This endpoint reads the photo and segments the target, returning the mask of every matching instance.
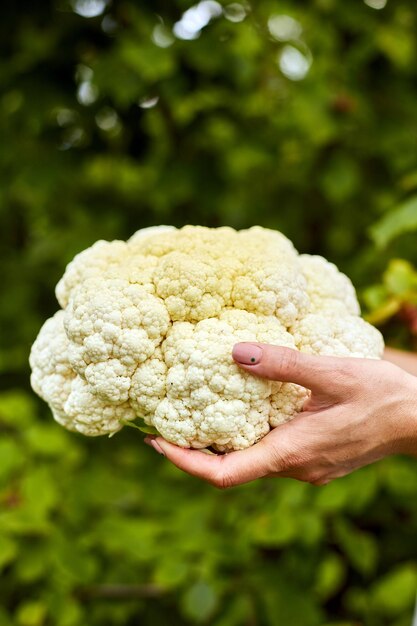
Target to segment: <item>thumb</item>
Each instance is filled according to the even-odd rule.
[[[285,347],[259,343],[246,342],[235,344],[232,354],[233,358],[238,365],[247,371],[257,376],[281,382],[292,382],[308,388],[316,395],[337,396],[343,393],[349,385],[354,371],[357,377],[360,364],[360,359],[311,355]]]
[[[221,489],[236,486],[262,477],[280,472],[284,469],[284,455],[280,455],[266,437],[256,444],[244,450],[236,451],[222,455],[210,455],[198,450],[179,447],[161,438],[147,437],[144,442],[152,446],[156,451],[165,456],[180,469],[192,475],[200,478]]]

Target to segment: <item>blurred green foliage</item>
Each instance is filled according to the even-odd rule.
[[[75,626],[83,624],[211,624],[227,626],[259,624],[305,626],[327,624],[407,624],[417,585],[417,568],[412,556],[416,553],[417,485],[414,468],[404,459],[388,459],[320,489],[295,481],[259,481],[224,493],[179,472],[132,436],[127,428],[114,439],[85,440],[67,432],[52,422],[40,419],[34,398],[18,390],[0,395],[1,458],[0,473],[0,570],[2,574],[0,624]]]
[[[369,310],[367,317],[368,321],[376,325],[384,325],[386,332],[396,330],[395,334],[397,341],[405,344],[409,341],[412,347],[417,348],[417,272],[411,263],[403,259],[393,258],[383,274],[381,280],[378,284],[371,285],[362,292],[363,299]],[[386,327],[389,322],[390,326]]]
[[[370,0],[346,4],[335,0],[200,3],[189,13],[191,2],[158,0],[42,0],[2,3],[0,77],[0,254],[2,286],[0,325],[0,626],[132,626],[136,624],[212,624],[216,626],[409,626],[417,579],[417,486],[415,461],[394,457],[319,489],[290,480],[262,481],[223,493],[178,472],[141,443],[141,434],[127,429],[112,439],[88,440],[68,433],[53,422],[48,411],[29,391],[27,358],[30,346],[44,319],[58,308],[52,290],[72,256],[99,238],[125,238],[138,228],[159,223],[246,226],[258,224],[284,231],[303,252],[323,254],[347,272],[364,295],[364,306],[394,344],[411,347],[416,300],[417,160],[417,56],[416,43],[417,11],[414,0]]]

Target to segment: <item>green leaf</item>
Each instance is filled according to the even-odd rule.
[[[392,497],[402,497],[411,501],[417,499],[417,484],[415,470],[415,462],[410,458],[392,457],[385,460],[380,467],[382,479]]]
[[[213,587],[204,581],[198,581],[187,590],[183,596],[182,601],[182,609],[185,616],[195,622],[200,623],[207,622],[214,613],[218,605],[219,601],[218,595]]]
[[[373,536],[358,529],[348,522],[348,520],[342,518],[335,521],[335,532],[339,544],[345,553],[353,567],[360,573],[365,575],[370,574],[375,570],[378,558],[378,549],[376,540]]]
[[[0,626],[11,626],[12,622],[12,619],[10,615],[0,606]]]
[[[15,428],[22,428],[26,426],[36,417],[36,408],[32,397],[28,394],[18,389],[0,393],[0,424],[5,424],[10,427]]]
[[[399,25],[390,24],[389,26],[379,28],[376,38],[376,42],[381,50],[388,58],[395,65],[402,69],[407,68],[415,57],[415,42],[413,34],[408,30]]]
[[[201,448],[200,447],[199,452],[202,452],[208,455],[219,456],[216,453],[211,450],[207,448]]]
[[[50,544],[47,542],[40,542],[35,545],[30,538],[31,544],[30,549],[24,544],[22,542],[19,558],[16,564],[16,574],[18,581],[26,584],[31,583],[44,577],[47,572],[50,571],[51,563]]]
[[[52,527],[50,521],[36,511],[32,511],[30,507],[23,507],[25,506],[5,511],[0,511],[0,527],[11,534],[22,535],[46,535],[50,534]]]
[[[388,292],[385,286],[380,284],[370,286],[363,290],[361,294],[362,299],[367,308],[373,310],[384,305],[386,301],[388,296]]]
[[[17,472],[24,466],[25,462],[24,454],[20,446],[12,439],[2,439],[0,442],[0,483],[4,482],[5,483]]]
[[[69,437],[66,431],[53,422],[46,424],[35,424],[25,431],[24,435],[26,442],[32,451],[44,456],[51,457],[64,457],[68,447],[73,446],[73,441]]]
[[[371,590],[371,599],[374,606],[381,615],[388,616],[395,616],[400,615],[402,611],[413,606],[416,597],[417,581],[417,567],[415,563],[405,563],[398,566],[376,583]]]
[[[45,466],[40,466],[32,469],[32,471],[23,478],[21,485],[22,495],[24,508],[29,514],[36,518],[42,518],[48,514],[51,509],[53,509],[59,500],[59,491],[53,475],[49,468]]]
[[[367,321],[371,324],[377,325],[385,323],[388,320],[393,316],[397,314],[401,307],[401,301],[396,298],[390,298],[387,302],[382,305],[378,307],[373,311],[365,316]]]
[[[381,220],[371,227],[370,232],[371,236],[378,247],[383,248],[395,238],[403,234],[417,230],[417,196],[414,196],[405,202],[385,215]]]
[[[111,558],[121,554],[128,556],[131,562],[153,562],[159,543],[160,525],[148,515],[144,520],[136,517],[115,517],[106,516],[96,524],[92,541],[102,547],[106,554],[110,554]]]
[[[297,511],[296,515],[295,525],[299,542],[306,546],[310,547],[318,544],[325,533],[325,527],[323,518],[317,510],[303,510],[301,511]]]
[[[266,617],[266,624],[269,626],[275,626],[278,624],[296,626],[321,626],[323,617],[313,597],[300,588],[278,575],[275,580],[273,585],[267,587],[261,591],[262,602]]]
[[[346,483],[350,492],[350,498],[348,503],[347,510],[356,514],[368,509],[372,502],[376,499],[378,495],[379,479],[378,466],[374,465],[369,465],[346,476],[343,479]]]
[[[346,155],[336,155],[329,163],[323,173],[320,180],[323,191],[329,200],[336,203],[345,201],[353,195],[357,190],[360,184],[360,172],[355,161]]]
[[[327,600],[336,594],[343,584],[346,576],[346,567],[342,558],[338,555],[334,553],[329,553],[319,565],[317,569],[315,584],[314,588],[319,597],[325,600]]]
[[[262,513],[254,518],[248,529],[250,531],[252,541],[257,545],[275,547],[284,546],[293,542],[297,536],[297,526],[292,517],[291,509],[286,509],[270,513]]]
[[[222,606],[221,615],[214,623],[214,626],[241,626],[245,624],[255,624],[257,623],[255,615],[256,611],[253,600],[249,594],[245,595],[240,595],[235,594]]]
[[[383,275],[383,281],[388,291],[394,295],[402,296],[406,294],[410,291],[417,288],[417,274],[412,264],[402,259],[392,259]]]
[[[67,602],[59,611],[59,609],[55,612],[56,616],[56,626],[78,626],[86,621],[85,615],[83,613],[80,606],[74,602],[67,601]]]
[[[2,533],[0,536],[0,571],[6,566],[10,563],[15,560],[18,551],[16,543]]]
[[[47,614],[47,607],[43,603],[36,601],[30,601],[20,605],[20,606],[17,612],[17,624],[20,626],[42,626],[45,622]]]
[[[136,423],[130,421],[124,420],[119,420],[121,424],[138,430],[143,433],[155,435],[160,435],[156,428],[152,427],[154,426],[143,424],[145,425],[139,425]]]
[[[83,584],[92,582],[97,574],[97,564],[93,555],[89,553],[73,540],[72,536],[61,533],[55,536],[51,542],[53,549],[53,553],[51,557],[53,564],[54,570],[58,573],[61,583],[70,585],[75,584]]]
[[[372,310],[366,316],[367,321],[373,324],[381,324],[385,322],[400,311],[401,307],[404,302],[410,302],[417,298],[417,273],[412,264],[402,259],[392,259],[389,263],[387,268],[383,274],[383,285],[373,286],[364,292],[364,299],[367,304]]]
[[[167,50],[158,47],[146,45],[140,38],[126,36],[121,41],[119,52],[121,61],[136,74],[138,79],[142,82],[148,81],[152,82],[166,78],[171,74],[175,67],[175,57]]]
[[[333,512],[347,508],[351,495],[348,482],[343,479],[334,481],[323,487],[317,492],[316,501],[315,501],[317,509],[327,512]]]
[[[164,558],[157,563],[154,575],[154,582],[163,587],[176,587],[185,581],[190,571],[190,565],[187,563],[179,559],[177,552],[171,555],[168,553]]]

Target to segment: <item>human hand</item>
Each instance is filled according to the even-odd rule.
[[[255,445],[245,450],[214,456],[195,450],[180,448],[159,437],[148,437],[144,440],[181,469],[220,488],[232,487],[262,477],[289,477],[319,485],[323,485],[388,455],[398,453],[417,455],[417,378],[389,362],[367,359],[312,356],[288,348],[256,343],[241,343],[234,346],[233,357],[237,364],[251,374],[273,380],[297,383],[311,390],[311,395],[300,414],[291,421],[277,427]]]

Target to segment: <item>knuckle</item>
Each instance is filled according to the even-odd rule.
[[[322,469],[314,468],[309,469],[305,468],[298,472],[298,479],[305,483],[310,483],[310,485],[314,485],[317,487],[324,485],[328,482],[330,482],[326,472]]]
[[[353,392],[363,388],[363,386],[367,384],[368,378],[364,373],[362,368],[358,362],[353,362],[360,360],[346,357],[340,357],[337,365],[334,370],[332,378],[332,388],[336,396],[349,397]]]
[[[320,486],[324,486],[330,483],[331,481],[331,479],[325,478],[322,477],[313,481],[310,481],[312,485],[320,487]]]
[[[335,372],[338,382],[342,383],[344,387],[345,386],[356,386],[358,382],[362,379],[361,375],[358,369],[358,364],[352,362],[352,359],[348,358],[340,358],[339,361],[338,366]]]
[[[279,445],[267,445],[262,439],[257,445],[260,447],[264,446],[265,450],[263,456],[264,460],[263,465],[263,475],[267,475],[276,473],[282,471],[286,470],[288,466],[287,455],[284,445],[277,446]]]
[[[278,348],[274,348],[271,355],[271,374],[274,379],[279,380],[284,376],[285,377],[296,368],[298,361],[298,355],[297,351],[289,348],[280,347]]]
[[[221,467],[213,477],[209,480],[210,484],[220,490],[225,490],[233,486],[234,486],[234,480],[232,476]]]
[[[376,382],[377,384],[382,382],[387,385],[391,388],[401,387],[404,381],[407,381],[408,375],[406,371],[384,360],[379,360],[381,361],[376,361],[375,366]]]
[[[216,477],[212,479],[209,481],[211,485],[220,490],[225,490],[232,486],[225,478],[220,476],[221,477]]]
[[[310,471],[303,472],[300,477],[300,479],[304,482],[310,483],[310,484],[318,486],[324,478],[322,474],[322,472],[315,470],[308,470]]]
[[[298,450],[290,451],[292,450],[277,452],[279,451],[275,450],[276,457],[275,457],[277,466],[281,466],[284,471],[302,471],[308,464],[310,460],[307,455]]]

